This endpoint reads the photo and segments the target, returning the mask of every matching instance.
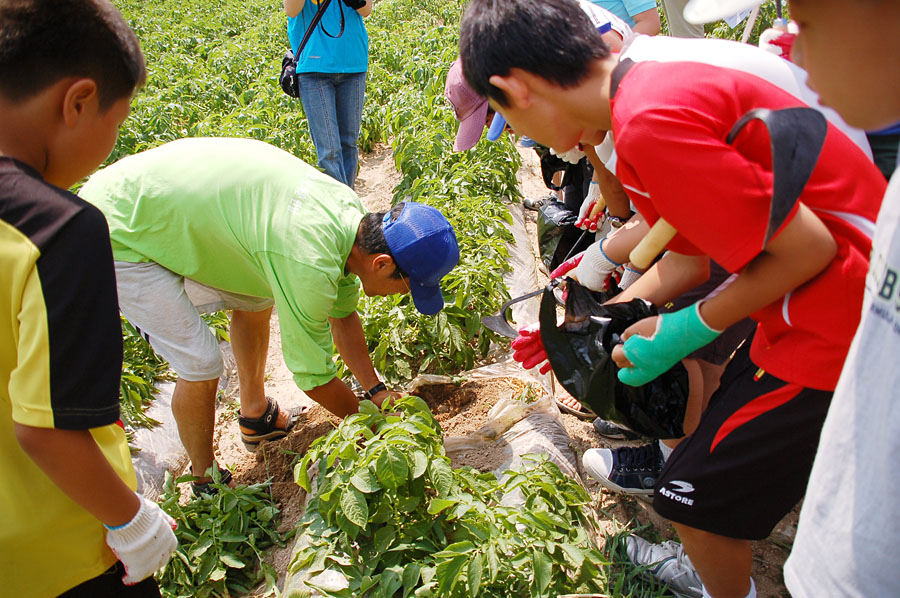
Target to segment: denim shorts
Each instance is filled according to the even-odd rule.
[[[223,370],[223,358],[215,337],[199,314],[231,309],[254,312],[266,309],[274,305],[273,299],[248,296],[212,288],[181,276],[153,262],[137,263],[116,261],[115,265],[120,311],[135,326],[158,354],[166,360],[179,377],[189,381],[204,381],[218,378]]]

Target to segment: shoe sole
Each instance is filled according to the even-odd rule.
[[[279,440],[288,436],[301,420],[305,421],[305,416],[309,410],[309,406],[293,407],[288,410],[288,427],[284,429],[275,429],[265,434],[247,434],[241,431],[242,442],[245,448],[248,452],[255,453],[260,443],[264,441],[270,441]]]
[[[618,485],[606,478],[596,477],[589,473],[593,479],[597,481],[600,485],[614,492],[627,495],[641,497],[652,497],[653,493],[654,493],[652,489],[647,490],[641,489],[626,488]]]

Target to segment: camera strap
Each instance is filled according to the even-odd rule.
[[[313,32],[320,22],[323,16],[325,11],[332,0],[321,0],[317,10],[298,47],[297,51],[294,55],[294,66],[296,67],[300,57]],[[343,32],[343,18],[342,23],[340,36]]]

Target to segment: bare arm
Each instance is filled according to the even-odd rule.
[[[360,14],[364,18],[370,15],[373,9],[374,4],[374,0],[367,0],[364,6],[357,10],[358,14]]]
[[[827,267],[837,253],[837,244],[826,226],[809,208],[800,203],[797,214],[777,237],[768,243],[764,251],[751,261],[731,284],[718,295],[701,305],[700,314],[708,325],[714,329],[722,330],[777,300],[814,277]]]
[[[305,0],[283,0],[283,5],[285,13],[289,17],[296,17],[302,10],[305,4]]]
[[[646,11],[633,15],[636,24],[632,28],[636,34],[657,35],[661,29],[661,25],[657,8],[653,8]]]
[[[353,413],[358,412],[359,402],[358,398],[344,382],[338,378],[334,378],[327,383],[312,389],[304,391],[308,396],[334,414],[342,418]]]
[[[621,218],[628,218],[631,214],[631,203],[620,182],[615,175],[606,168],[602,161],[598,169],[595,165],[594,180],[598,182],[601,193],[606,201],[609,214]]]
[[[370,358],[360,318],[356,311],[344,318],[330,318],[333,339],[339,354],[365,391],[380,383]],[[391,393],[383,391],[373,396],[373,401],[378,405]]]
[[[118,475],[105,457],[88,430],[66,430],[36,427],[15,423],[16,439],[24,451],[60,490],[104,524],[112,527],[129,523],[141,506],[139,498]]]
[[[705,256],[688,256],[670,251],[635,282],[621,293],[613,298],[610,303],[626,302],[638,297],[660,306],[702,283],[709,278],[709,258]]]
[[[640,215],[638,213],[620,228],[609,234],[603,244],[603,250],[607,257],[614,262],[623,264],[629,262],[629,255],[632,250],[648,232],[649,228],[646,223]]]
[[[615,31],[611,30],[601,35],[602,37],[609,46],[612,53],[616,53],[620,52],[623,46],[623,40],[620,34]]]

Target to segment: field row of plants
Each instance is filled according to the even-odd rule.
[[[607,595],[658,595],[661,589],[633,583],[635,573],[613,564],[593,541],[593,520],[587,515],[591,499],[583,487],[542,456],[534,455],[531,466],[500,481],[494,475],[467,468],[452,469],[444,451],[443,436],[426,403],[417,397],[407,397],[380,409],[370,402],[362,402],[359,413],[345,418],[339,428],[314,443],[294,470],[297,483],[314,494],[298,528],[303,544],[290,567],[293,573],[302,572],[309,585],[330,598],[368,597],[373,598],[445,598],[529,596],[539,598],[575,593]],[[313,576],[327,569],[341,573],[343,579],[317,583]],[[315,491],[308,476],[309,465],[315,465]]]
[[[456,123],[443,95],[444,79],[455,56],[462,0],[414,2],[409,0],[381,0],[367,23],[370,36],[371,57],[360,145],[364,152],[380,141],[391,141],[402,180],[394,193],[394,203],[410,199],[440,208],[457,229],[462,263],[444,281],[449,306],[434,319],[416,313],[408,297],[365,298],[360,307],[374,363],[389,384],[398,385],[421,372],[454,373],[469,368],[485,356],[496,335],[482,328],[480,317],[494,312],[509,295],[501,276],[507,268],[507,242],[512,239],[504,225],[510,218],[505,201],[517,197],[515,174],[520,161],[511,143],[482,144],[464,155],[451,152]],[[189,3],[171,0],[148,4],[130,0],[115,0],[140,38],[148,63],[148,82],[138,95],[109,162],[184,136],[241,136],[264,140],[314,164],[315,154],[300,102],[283,94],[275,81],[286,44],[285,17],[278,6],[260,0]],[[148,403],[153,376],[161,372],[151,355],[136,346],[128,354],[122,395],[129,423],[150,424],[139,412]],[[129,345],[141,344],[125,325]]]

